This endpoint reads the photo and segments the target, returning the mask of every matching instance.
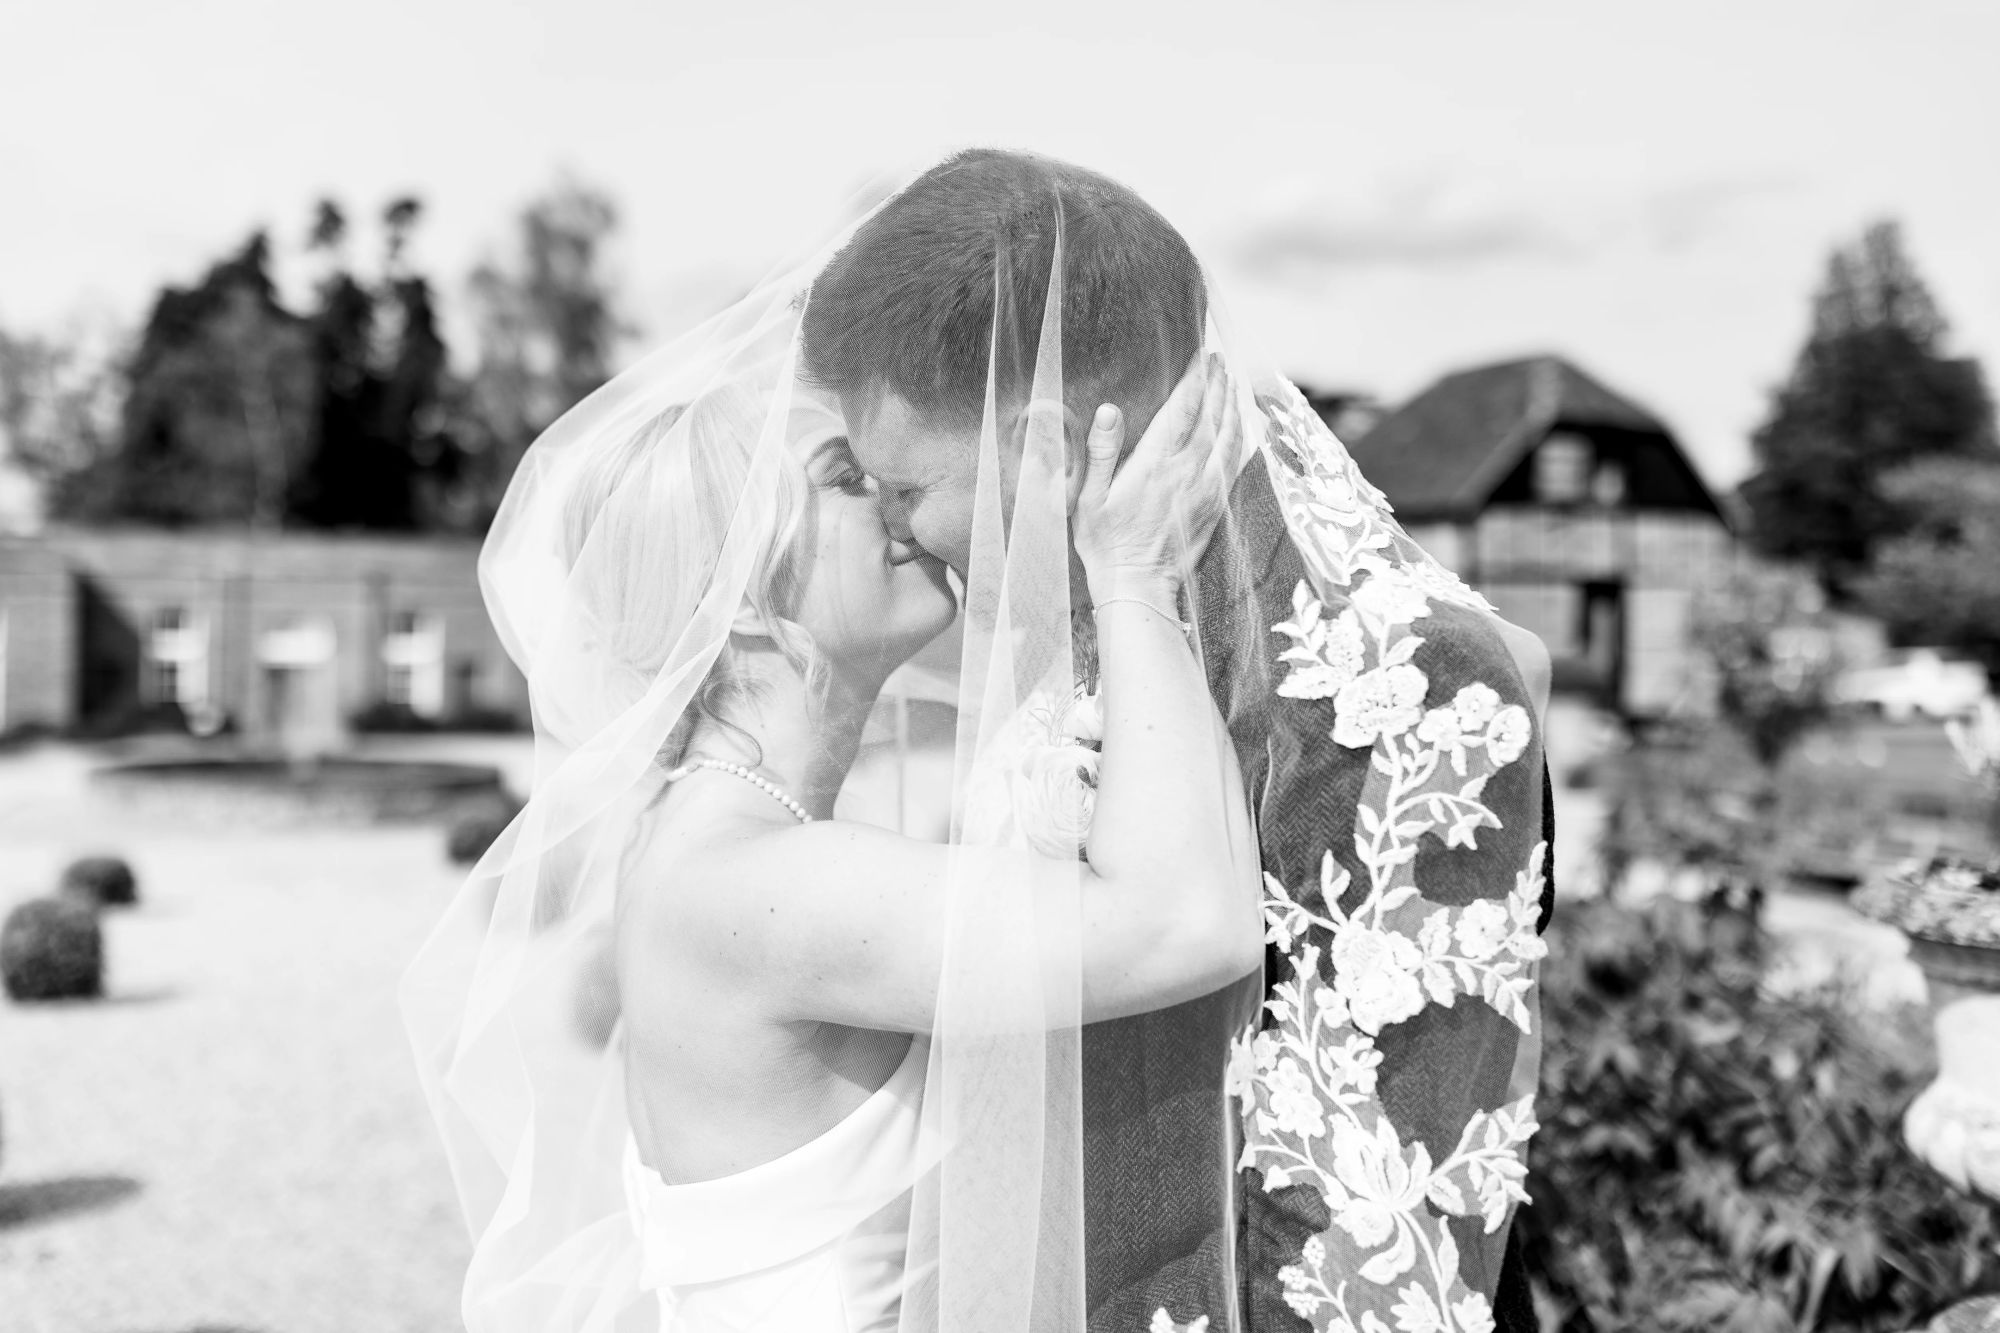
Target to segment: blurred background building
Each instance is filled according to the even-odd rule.
[[[1362,471],[1386,493],[1407,530],[1438,559],[1488,596],[1506,617],[1540,636],[1554,658],[1557,688],[1598,697],[1627,714],[1657,713],[1683,700],[1696,672],[1689,631],[1697,593],[1720,582],[1737,556],[1723,509],[1662,419],[1563,358],[1544,356],[1480,366],[1445,376],[1350,442]]]
[[[335,730],[350,724],[487,728],[526,717],[526,686],[496,637],[477,590],[475,539],[230,531],[192,533],[58,527],[32,537],[0,537],[0,730],[31,727],[99,735],[175,717],[199,732],[229,725],[253,740],[298,730]]]

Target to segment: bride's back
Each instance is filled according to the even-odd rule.
[[[752,850],[761,873],[770,873],[770,849],[756,844],[783,834],[767,826],[687,819],[660,810],[632,858],[619,910],[617,973],[626,1044],[627,1103],[641,1160],[672,1184],[711,1180],[771,1161],[817,1138],[852,1113],[892,1075],[910,1047],[909,1034],[773,1018],[760,1001],[772,989],[754,967],[743,967],[746,951],[713,938],[716,931],[750,928],[716,907],[742,880]]]

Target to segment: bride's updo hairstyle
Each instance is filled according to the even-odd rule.
[[[787,453],[764,495],[747,491],[753,449],[762,425],[757,396],[731,385],[705,393],[690,406],[669,407],[628,438],[620,449],[602,453],[575,477],[565,508],[565,540],[573,574],[570,585],[586,602],[591,621],[606,640],[607,655],[628,673],[634,700],[658,673],[707,589],[739,505],[762,518],[758,554],[745,599],[766,624],[772,644],[811,683],[822,667],[808,633],[794,620],[813,537],[814,512],[805,470]],[[694,731],[705,722],[732,729],[728,707],[753,689],[732,636],[663,743],[657,758],[666,768],[681,764]],[[586,563],[593,576],[573,576]]]

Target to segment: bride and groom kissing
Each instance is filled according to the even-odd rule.
[[[1550,815],[1540,732],[1549,672],[1542,648],[1421,550],[1294,387],[1231,354],[1208,277],[1179,233],[1131,190],[1094,172],[1036,156],[980,149],[930,168],[811,258],[620,376],[553,426],[523,461],[480,559],[496,628],[530,679],[538,740],[529,805],[474,873],[405,977],[404,1008],[475,1242],[463,1307],[472,1330],[1314,1330],[1472,1333],[1534,1326],[1510,1224],[1523,1190],[1540,1030],[1535,991]],[[893,675],[940,635],[958,646],[949,838],[926,842],[852,818],[841,793]],[[601,1048],[548,1021],[579,972],[609,950],[620,1019]]]

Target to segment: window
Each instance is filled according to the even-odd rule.
[[[1547,504],[1574,504],[1587,497],[1593,451],[1590,442],[1581,436],[1565,433],[1551,433],[1534,453],[1534,487],[1537,500]]]
[[[1605,461],[1598,465],[1592,477],[1591,486],[1591,498],[1595,504],[1606,507],[1616,507],[1624,501],[1626,494],[1626,475],[1622,465],[1613,461]]]
[[[173,606],[156,609],[151,619],[142,689],[148,701],[193,707],[205,704],[208,699],[208,649],[206,627],[184,607]]]
[[[443,624],[438,617],[411,611],[398,611],[391,613],[382,648],[384,668],[383,693],[386,702],[406,708],[422,717],[437,717],[443,713],[445,693]]]

